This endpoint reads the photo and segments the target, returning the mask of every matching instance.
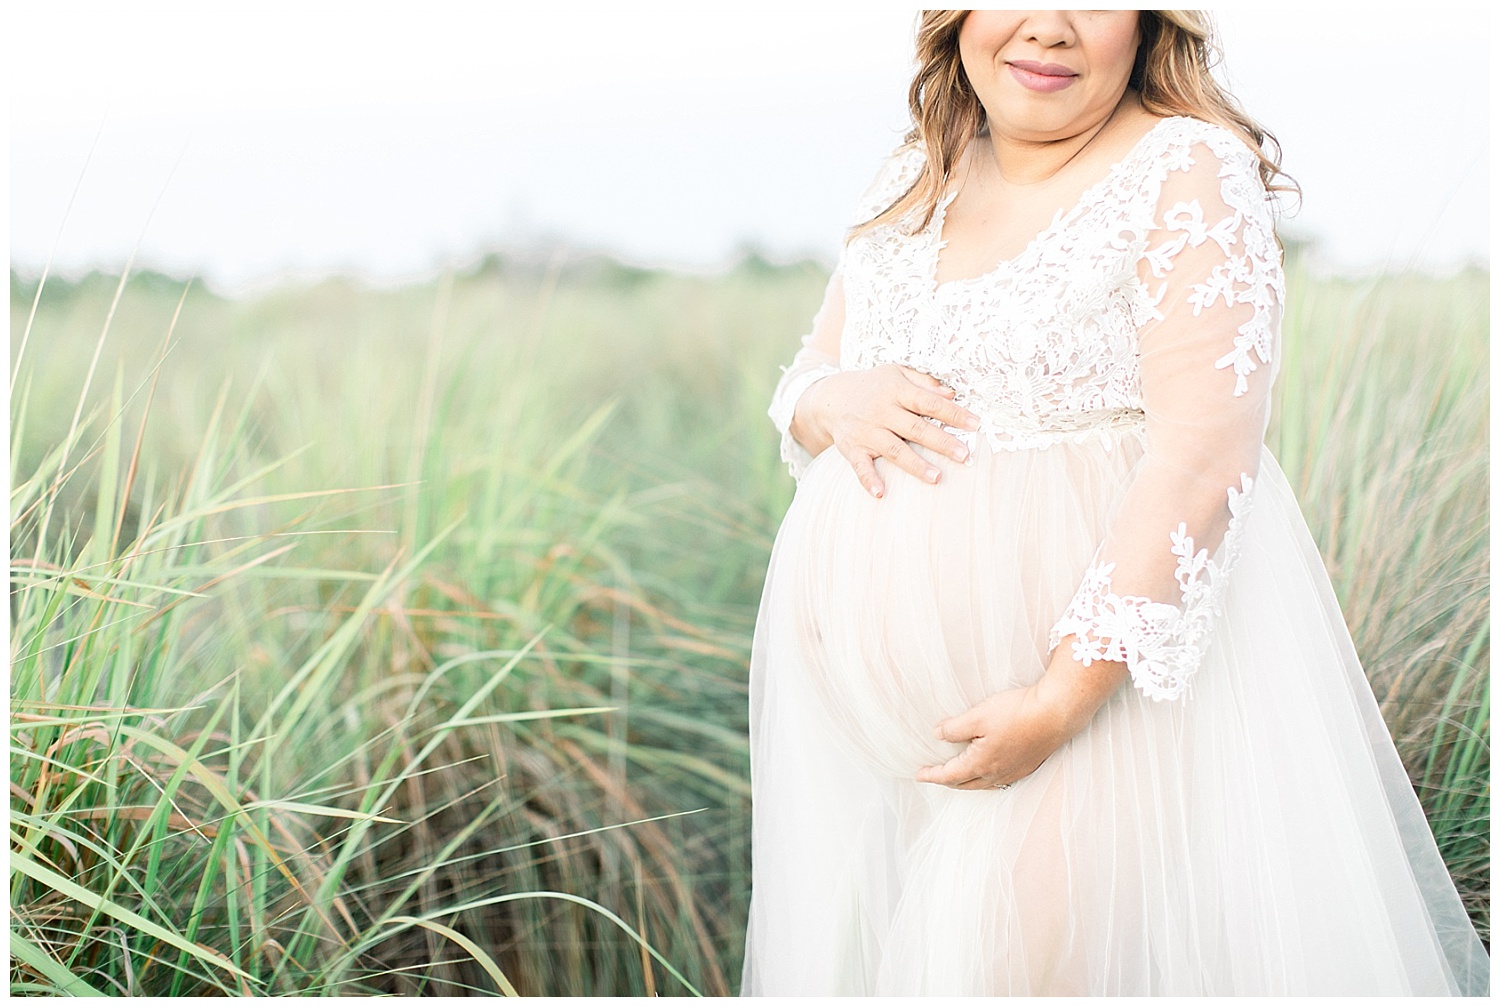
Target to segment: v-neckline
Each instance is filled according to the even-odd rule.
[[[942,235],[948,206],[959,194],[958,189],[948,193],[939,200],[927,230],[929,250],[926,278],[929,291],[933,296],[941,296],[948,291],[979,284],[1013,268],[1027,258],[1049,237],[1080,214],[1097,192],[1107,186],[1122,169],[1135,158],[1152,136],[1167,123],[1183,117],[1171,116],[1160,119],[1138,139],[1120,159],[1111,165],[1104,175],[1083,190],[1070,208],[1058,210],[1051,222],[1039,232],[1015,255],[1002,260],[989,270],[976,276],[953,279],[938,283],[936,277],[941,252],[948,242]]]

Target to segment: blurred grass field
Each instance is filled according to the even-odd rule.
[[[745,668],[762,573],[791,488],[763,410],[827,277],[815,264],[776,267],[752,257],[720,277],[636,270],[601,259],[546,265],[492,258],[471,272],[386,291],[335,279],[235,302],[154,274],[60,282],[11,277],[12,989],[14,993],[211,994],[725,994],[736,990],[749,880]],[[1391,729],[1475,921],[1488,936],[1488,273],[1314,280],[1293,268],[1273,448],[1298,492]]]

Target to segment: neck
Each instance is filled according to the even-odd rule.
[[[1006,135],[989,124],[987,140],[995,171],[1004,182],[1014,185],[1029,185],[1047,181],[1064,168],[1114,122],[1130,99],[1128,93],[1098,122],[1069,137],[1053,140],[1032,140]]]

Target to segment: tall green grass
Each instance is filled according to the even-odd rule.
[[[1471,271],[1444,280],[1409,274],[1313,283],[1294,273],[1284,334],[1285,356],[1276,418],[1267,440],[1289,475],[1329,570],[1369,678],[1447,863],[1483,936],[1489,937],[1489,499],[1488,436],[1488,272]]]
[[[47,283],[18,366],[12,396],[12,984],[14,992],[727,994],[736,986],[749,877],[744,671],[764,562],[790,491],[764,410],[776,373],[817,304],[825,277],[813,266],[773,269],[754,262],[718,278],[630,270],[602,261],[547,267],[495,261],[472,273],[387,291],[333,281],[233,302],[156,276]],[[1487,276],[1295,282],[1273,447],[1299,490],[1401,750],[1476,920],[1487,930],[1488,799],[1486,386]],[[13,359],[37,288],[12,277]]]

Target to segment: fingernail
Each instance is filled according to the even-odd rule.
[[[881,498],[883,495],[883,488],[879,487],[871,487],[870,492],[873,497],[877,499]]]
[[[952,456],[954,459],[962,462],[966,460],[968,456],[968,452],[964,447],[959,447],[953,451]]]
[[[938,469],[929,467],[927,469],[925,474],[927,481],[933,483],[937,482],[939,475]]]
[[[980,419],[976,416],[970,414],[965,423],[966,428],[970,430],[977,430],[980,425]]]

